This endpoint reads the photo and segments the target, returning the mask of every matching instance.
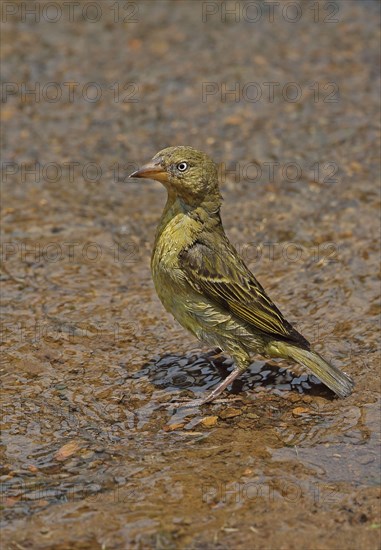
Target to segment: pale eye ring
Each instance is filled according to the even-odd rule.
[[[176,167],[178,171],[183,172],[187,170],[188,166],[189,165],[185,162],[183,161],[179,163],[178,163]]]

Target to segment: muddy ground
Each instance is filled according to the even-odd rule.
[[[65,3],[2,2],[2,55],[3,74],[2,329],[3,424],[1,485],[4,550],[29,549],[312,549],[377,549],[380,543],[379,466],[379,358],[377,352],[379,289],[379,169],[378,2],[284,2],[271,8],[263,2],[232,3],[236,15],[227,15],[221,2],[80,2],[76,8]],[[188,144],[206,151],[221,164],[224,222],[228,235],[281,310],[326,357],[355,377],[355,393],[339,401],[314,378],[281,361],[269,363],[256,356],[248,372],[226,393],[227,401],[192,409],[179,408],[175,399],[202,395],[227,375],[232,363],[199,344],[166,314],[155,294],[148,266],[155,228],[165,201],[165,190],[156,182],[129,180],[125,177],[165,145]]]

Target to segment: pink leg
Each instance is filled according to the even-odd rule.
[[[207,403],[214,401],[226,388],[228,386],[244,371],[241,369],[235,368],[228,376],[227,378],[222,381],[219,385],[204,398],[199,399],[191,401],[183,402],[176,402],[180,405],[184,407],[191,407],[200,406]],[[171,403],[168,404],[171,405]]]
[[[242,370],[236,367],[228,376],[226,379],[225,379],[213,390],[203,399],[201,401],[202,404],[206,403],[211,402],[219,396],[242,372]]]

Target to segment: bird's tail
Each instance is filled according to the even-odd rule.
[[[340,397],[347,397],[352,393],[354,385],[353,381],[348,375],[326,361],[316,352],[296,347],[290,344],[277,342],[277,348],[284,353],[284,355],[292,359],[300,364],[309,368],[320,380]]]

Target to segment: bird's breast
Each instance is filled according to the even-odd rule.
[[[180,266],[179,262],[179,258],[182,251],[194,241],[196,229],[195,222],[183,213],[174,216],[168,220],[162,219],[157,231],[154,248],[151,259],[151,266],[152,276],[157,293],[165,308],[173,313],[187,298],[190,290],[183,271]]]

